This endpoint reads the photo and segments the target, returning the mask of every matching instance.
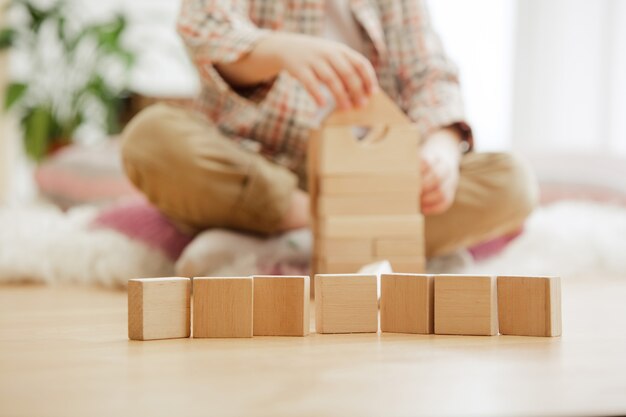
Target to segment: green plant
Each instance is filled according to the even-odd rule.
[[[81,127],[89,126],[108,134],[119,132],[118,116],[130,69],[134,61],[134,56],[121,42],[128,23],[123,15],[117,15],[107,21],[79,24],[68,2],[62,0],[47,9],[40,8],[31,0],[13,0],[8,4],[10,25],[0,30],[0,49],[12,49],[13,54],[23,61],[28,69],[19,73],[19,77],[9,85],[5,98],[5,109],[13,109],[18,112],[23,132],[26,154],[38,162],[55,148],[73,140],[75,132]]]

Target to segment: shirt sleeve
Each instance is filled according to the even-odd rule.
[[[403,109],[417,125],[422,137],[427,137],[437,129],[451,126],[457,128],[465,142],[465,149],[470,150],[473,146],[473,137],[471,129],[466,120],[459,83],[458,70],[446,55],[439,37],[433,29],[428,11],[423,0],[404,2],[405,6],[402,29],[395,38],[401,52],[398,59],[398,78],[401,86]]]
[[[198,71],[203,83],[221,94],[235,94],[247,97],[258,96],[259,90],[267,90],[268,85],[261,85],[257,88],[248,88],[241,90],[234,89],[219,73],[215,68],[213,64],[235,62],[250,52],[267,30],[256,27],[248,17],[247,12],[235,4],[242,3],[229,0],[183,0],[177,23],[177,30],[187,49],[191,59]]]

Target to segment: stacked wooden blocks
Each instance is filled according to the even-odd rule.
[[[144,340],[190,337],[191,316],[193,316],[193,338],[272,336],[306,336],[309,332],[309,276],[256,276],[235,278],[193,278],[193,297],[190,278],[165,278],[128,280],[129,339]],[[561,332],[560,279],[555,277],[526,277],[506,276],[395,274],[381,275],[380,326],[382,332],[422,334],[481,335],[558,336]],[[362,274],[318,274],[315,278],[316,333],[377,333],[379,325],[377,286],[377,276]]]
[[[354,273],[364,265],[381,260],[388,260],[394,269],[411,272],[422,272],[424,268],[423,218],[420,212],[419,136],[414,126],[386,95],[382,93],[373,96],[367,107],[359,110],[332,113],[309,140],[308,171],[314,239],[313,269],[315,273]],[[370,130],[360,139],[355,136],[355,127],[366,127]]]

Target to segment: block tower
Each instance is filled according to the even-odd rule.
[[[309,143],[308,172],[314,240],[314,250],[311,273],[355,273],[364,265],[380,260],[389,260],[394,270],[406,273],[418,273],[424,270],[424,244],[423,217],[420,212],[419,134],[408,118],[387,96],[380,92],[373,96],[365,108],[332,112],[312,135]]]

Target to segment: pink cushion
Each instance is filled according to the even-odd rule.
[[[103,209],[90,225],[94,228],[101,228],[114,230],[134,240],[139,241],[155,249],[159,250],[174,261],[178,258],[184,249],[191,241],[193,237],[182,232],[163,214],[143,197],[135,197]]]
[[[124,197],[135,196],[139,194],[126,177],[122,169],[118,143],[115,139],[95,146],[86,146],[72,145],[62,149],[46,160],[36,169],[35,178],[42,195],[60,207],[65,209],[79,204],[102,204],[112,202]]]
[[[523,232],[523,228],[520,229],[500,237],[481,243],[467,249],[474,259],[478,261],[486,259],[500,253],[512,241],[519,237]]]

